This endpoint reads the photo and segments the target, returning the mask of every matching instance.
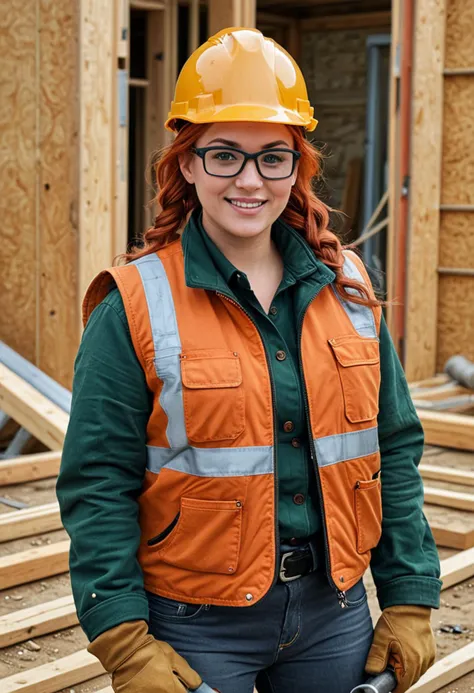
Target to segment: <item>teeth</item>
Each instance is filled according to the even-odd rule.
[[[263,202],[247,203],[238,201],[230,200],[231,204],[238,207],[247,208],[254,208],[259,207],[263,205]]]

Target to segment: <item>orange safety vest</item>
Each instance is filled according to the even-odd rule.
[[[139,498],[141,537],[138,556],[147,590],[176,600],[230,606],[250,606],[262,598],[271,587],[278,571],[277,488],[275,470],[275,421],[271,374],[261,336],[251,318],[233,301],[219,293],[186,286],[181,240],[177,240],[158,251],[124,266],[104,270],[91,284],[84,300],[84,323],[115,283],[122,295],[134,347],[153,397],[153,407],[147,428],[148,459],[142,494]],[[341,300],[331,284],[320,290],[305,312],[301,327],[301,359],[315,466],[321,492],[329,576],[343,603],[344,593],[360,579],[370,562],[370,551],[380,539],[382,514],[377,420],[380,379],[379,338],[381,311]],[[365,283],[373,296],[372,286],[361,261],[353,253],[345,251],[344,274]]]

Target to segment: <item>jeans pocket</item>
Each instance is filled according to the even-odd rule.
[[[348,608],[356,608],[364,604],[367,600],[367,593],[362,579],[346,592],[346,602]]]
[[[196,618],[204,611],[208,611],[211,605],[203,604],[192,604],[175,600],[149,592],[147,592],[147,597],[151,616],[156,619],[174,622],[190,621]]]

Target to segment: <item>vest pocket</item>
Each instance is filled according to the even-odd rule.
[[[360,554],[365,553],[377,545],[380,538],[382,529],[381,525],[382,521],[381,485],[379,478],[367,481],[357,481],[355,488],[355,506],[357,526],[357,550]]]
[[[188,352],[181,355],[181,371],[183,387],[183,398],[186,430],[189,440],[200,443],[236,439],[245,429],[245,403],[239,355],[235,352],[217,349],[211,350]]]
[[[377,417],[379,409],[378,405],[380,381],[380,367],[379,344],[377,339],[364,338],[357,335],[348,335],[328,340],[335,357],[343,393],[346,418],[352,423],[359,423],[369,421]]]
[[[232,574],[237,570],[240,550],[243,502],[238,500],[226,501],[215,501],[187,498],[181,498],[181,508],[176,523],[162,541],[156,543],[156,538],[149,541],[150,550],[156,553],[157,557],[166,563],[186,570],[210,573]]]

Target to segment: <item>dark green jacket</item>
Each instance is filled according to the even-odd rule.
[[[72,408],[57,488],[63,523],[72,539],[70,561],[72,588],[81,625],[90,639],[125,620],[148,619],[148,606],[136,553],[140,538],[137,503],[146,466],[146,426],[151,410],[151,396],[133,348],[121,296],[115,289],[94,311],[85,330],[75,366]],[[187,285],[229,292],[255,320],[266,347],[286,350],[288,358],[274,375],[278,421],[279,524],[281,537],[304,536],[320,532],[321,521],[313,470],[308,458],[308,444],[294,316],[334,276],[314,255],[301,236],[285,225],[274,224],[273,237],[284,260],[284,277],[267,316],[250,289],[246,276],[231,265],[208,237],[195,214],[183,235]],[[373,551],[371,566],[381,608],[396,604],[419,604],[438,607],[440,589],[438,556],[432,535],[422,511],[423,498],[422,483],[417,468],[423,449],[423,432],[409,394],[406,381],[384,320],[380,332],[381,382],[378,423],[382,462],[383,530],[379,546]]]

